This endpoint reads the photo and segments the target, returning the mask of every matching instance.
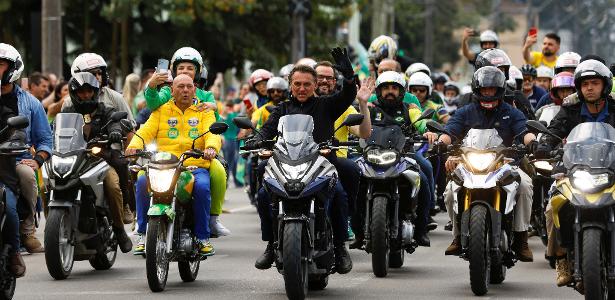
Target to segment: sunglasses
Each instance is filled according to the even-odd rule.
[[[409,89],[411,93],[426,93],[427,91],[427,89],[423,88],[411,88]]]
[[[331,81],[335,80],[335,77],[331,76],[318,75],[317,78],[318,81],[324,81],[322,80]]]

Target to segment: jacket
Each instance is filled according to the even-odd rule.
[[[258,139],[270,140],[277,136],[277,128],[279,120],[282,116],[296,114],[303,114],[312,116],[314,124],[313,137],[316,143],[325,142],[332,138],[334,131],[334,123],[348,108],[353,102],[356,96],[357,90],[353,80],[344,80],[342,89],[333,94],[324,96],[313,96],[304,102],[299,102],[292,94],[287,101],[279,104],[271,113],[268,119],[260,130],[262,137],[258,135]]]
[[[153,111],[160,107],[169,101],[172,97],[171,92],[171,88],[168,86],[163,86],[159,91],[146,87],[144,92],[147,108]],[[214,98],[213,93],[209,91],[205,91],[201,89],[197,88],[195,93],[197,99],[201,102],[205,102],[214,103],[216,102]],[[219,117],[218,112],[216,111],[215,113],[216,121]]]
[[[183,112],[177,107],[173,99],[172,99],[153,112],[147,122],[141,126],[137,133],[148,144],[154,141],[157,143],[158,151],[171,153],[178,157],[186,151],[191,149],[193,139],[206,132],[209,128],[216,120],[213,112],[209,111],[198,111],[195,105],[190,106]],[[203,150],[207,148],[212,148],[219,152],[221,145],[221,138],[217,135],[209,133],[195,141],[195,148]],[[210,160],[189,158],[185,162],[185,166],[194,166],[204,168],[209,168]],[[143,149],[143,142],[138,138],[133,138],[127,148],[138,149]]]
[[[117,111],[117,109],[109,106],[103,102],[99,102],[97,108],[91,115],[91,123],[90,121],[91,128],[90,132],[88,136],[84,138],[88,141],[95,137],[105,134],[109,134],[116,131],[124,134],[119,122],[111,122],[103,132],[102,127],[110,120],[113,113]],[[75,109],[73,105],[62,108],[61,113],[78,113]]]
[[[28,92],[22,89],[18,85],[13,85],[16,90],[17,98],[18,114],[27,117],[30,123],[28,127],[24,129],[26,136],[26,144],[33,147],[36,152],[44,151],[51,155],[53,142],[51,128],[48,122],[46,113],[40,101],[33,96]],[[28,152],[26,152],[16,160],[27,159],[31,159],[32,155]]]
[[[106,86],[101,88],[99,96],[99,100],[103,102],[107,107],[111,107],[116,109],[116,111],[124,112],[128,112],[128,119],[134,122],[134,117],[130,108],[120,93]],[[63,102],[62,109],[63,110],[68,107],[72,107],[72,100],[69,98]]]
[[[497,108],[492,111],[488,111],[481,108],[479,103],[473,102],[457,110],[455,114],[451,117],[445,126],[446,132],[454,138],[454,141],[461,141],[470,129],[489,129],[493,128],[497,130],[499,135],[503,140],[504,145],[508,146],[512,145],[516,136],[519,136],[526,131],[526,118],[522,112],[505,102],[501,102]]]
[[[560,111],[553,119],[549,125],[548,128],[551,132],[563,139],[567,137],[574,127],[581,123],[591,121],[586,119],[581,113],[584,102],[580,102],[569,106],[562,105]],[[608,115],[606,118],[606,122],[615,127],[615,101],[610,95],[607,99]],[[545,135],[545,142],[552,147],[556,146],[560,141],[552,136]]]

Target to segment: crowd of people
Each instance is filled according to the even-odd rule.
[[[109,120],[111,111],[126,111],[128,120],[134,120],[142,140],[133,138],[118,126],[106,128],[109,141],[121,142],[123,137],[128,137],[126,155],[132,155],[150,143],[157,143],[158,150],[180,155],[205,128],[216,121],[226,123],[229,127],[221,137],[209,134],[197,145],[203,152],[203,157],[193,161],[195,231],[201,254],[208,256],[216,253],[210,237],[232,234],[220,221],[227,185],[232,184],[237,187],[257,185],[263,176],[266,160],[252,166],[248,158],[239,154],[240,144],[250,149],[277,135],[279,118],[291,114],[310,114],[314,120],[314,139],[318,144],[334,134],[338,141],[369,138],[373,126],[390,123],[412,128],[426,138],[429,143],[411,155],[420,167],[420,200],[414,241],[420,246],[430,247],[428,232],[438,226],[431,216],[446,209],[451,219],[446,228],[453,231],[453,241],[445,251],[446,255],[459,255],[462,250],[458,219],[454,212],[451,185],[447,184],[447,176],[458,166],[459,158],[444,158],[427,154],[430,148],[442,148],[464,138],[471,128],[495,128],[507,146],[517,143],[523,144],[538,157],[548,157],[557,143],[556,139],[541,141],[526,129],[526,120],[539,119],[545,107],[562,106],[562,112],[555,117],[549,128],[564,139],[574,124],[585,121],[613,123],[615,104],[610,94],[614,85],[611,71],[601,57],[570,52],[559,53],[561,40],[556,33],[545,34],[540,51],[531,51],[538,38],[536,34],[527,36],[522,53],[508,53],[500,47],[498,35],[489,29],[480,33],[465,28],[462,35],[461,53],[476,70],[469,82],[455,82],[445,73],[418,62],[403,67],[397,60],[397,42],[389,36],[379,36],[369,46],[370,77],[360,82],[355,78],[355,68],[345,50],[337,48],[332,51],[333,61],[305,58],[276,70],[256,69],[239,86],[225,86],[223,76],[217,76],[212,85],[207,84],[208,72],[201,53],[192,47],[179,48],[171,56],[169,70],[148,69],[125,76],[122,91],[113,89],[104,58],[94,53],[83,53],[72,62],[71,77],[65,81],[62,76],[34,72],[20,80],[24,62],[15,47],[0,43],[0,76],[2,87],[0,105],[10,110],[6,117],[18,114],[30,118],[24,141],[33,151],[15,159],[0,158],[0,164],[14,171],[0,174],[0,180],[14,192],[6,200],[14,213],[16,199],[26,199],[31,210],[35,210],[45,190],[39,183],[40,169],[53,153],[52,127],[57,114],[70,112],[82,114],[86,124],[91,125],[90,139]],[[354,161],[356,153],[341,149],[327,157],[341,176],[334,197],[334,215],[340,219],[333,223],[336,271],[341,274],[349,272],[353,265],[344,243],[351,241],[350,248],[362,248],[365,242],[359,189],[361,174]],[[131,207],[129,175],[125,160],[109,161],[115,171],[110,173],[113,225],[121,251],[144,254],[148,204],[148,184],[142,176],[137,179],[133,189],[136,205]],[[518,260],[529,263],[534,258],[528,244],[533,193],[531,171],[522,167],[514,167],[520,178],[513,228],[513,250]],[[266,249],[255,265],[260,269],[270,268],[275,258],[270,198],[266,190],[261,187],[255,193],[254,202],[261,218],[262,239],[268,243]],[[31,253],[45,252],[35,234],[35,213],[20,223],[13,212],[10,220],[15,233],[8,242]],[[569,285],[574,280],[564,251],[555,245],[550,245],[548,254],[556,258],[557,285]],[[445,126],[447,134],[430,133],[426,120],[416,121],[428,109],[435,111],[430,120]],[[11,255],[15,276],[24,276],[25,266],[18,250]],[[364,114],[363,123],[335,131],[350,114]],[[233,120],[241,115],[249,117],[258,133],[236,127]],[[122,225],[135,223],[137,239],[134,248]],[[478,36],[481,50],[477,53],[471,52],[470,40]],[[521,55],[526,63],[517,67],[512,64],[510,55]]]

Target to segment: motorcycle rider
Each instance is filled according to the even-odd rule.
[[[394,39],[388,36],[384,35],[380,35],[373,40],[370,45],[368,49],[369,69],[370,74],[375,74],[377,71],[381,62],[385,59],[395,60],[397,53],[397,44]]]
[[[20,244],[19,225],[19,217],[17,211],[17,196],[19,192],[18,174],[16,168],[16,158],[9,156],[4,156],[0,158],[0,168],[3,170],[0,174],[0,182],[6,186],[5,193],[5,202],[6,224],[4,235],[5,242],[11,246],[9,254],[10,271],[18,278],[23,277],[26,271],[26,265],[19,251]],[[16,49],[8,44],[0,43],[0,88],[0,126],[3,128],[6,124],[8,118],[17,116],[19,111],[18,106],[19,99],[28,96],[26,92],[15,84],[19,78],[24,68],[23,62],[20,55]],[[2,140],[7,138],[3,135]]]
[[[537,104],[542,97],[547,94],[547,91],[536,85],[537,70],[533,66],[529,64],[524,64],[520,70],[523,76],[522,91],[524,95],[531,103],[532,107],[536,108]]]
[[[472,53],[468,44],[468,39],[473,36],[476,36],[478,33],[474,30],[470,28],[465,28],[462,37],[461,49],[463,54],[471,65],[474,65],[475,60],[478,53]],[[480,34],[479,38],[481,50],[484,50],[493,48],[497,48],[499,44],[499,40],[497,34],[490,30],[485,30]]]
[[[419,62],[411,64],[406,70],[405,73],[405,78],[407,82],[411,76],[415,73],[418,72],[422,72],[426,74],[431,77],[432,75],[430,70],[428,66],[422,63]],[[430,95],[430,97],[434,103],[438,104],[442,104],[441,98],[442,98],[439,93],[439,92],[434,89],[432,89],[432,91]],[[444,93],[444,90],[441,92]]]
[[[44,248],[35,235],[35,211],[38,199],[38,187],[36,179],[36,173],[46,160],[50,157],[52,144],[52,133],[43,108],[39,100],[15,84],[23,69],[24,63],[19,53],[13,46],[6,44],[0,44],[0,59],[7,68],[5,78],[0,79],[2,83],[2,94],[11,98],[6,101],[11,104],[11,109],[15,112],[28,118],[30,124],[24,131],[26,145],[31,145],[36,152],[33,156],[29,151],[16,158],[17,162],[16,170],[19,178],[20,192],[30,211],[27,217],[20,223],[19,230],[21,238],[21,242],[29,253],[37,253],[44,252]],[[13,81],[11,76],[15,77]]]
[[[422,111],[420,103],[417,97],[409,92],[404,92],[403,102],[410,105],[411,108],[415,109],[411,115],[413,121],[420,116]],[[379,76],[383,73],[387,71],[393,71],[401,73],[401,67],[400,63],[392,59],[383,59],[377,68],[377,76]],[[415,124],[420,131],[423,132],[425,131],[425,122],[419,122]],[[377,96],[374,92],[371,96],[367,102],[371,104],[377,100]],[[427,73],[429,70],[427,67]]]
[[[251,88],[251,93],[247,96],[250,101],[252,105],[252,109],[257,109],[267,104],[268,100],[267,89],[267,83],[269,79],[273,77],[272,73],[266,70],[262,69],[257,69],[249,76],[248,82]],[[248,114],[252,113],[246,106]]]
[[[577,66],[582,60],[580,55],[574,52],[566,52],[561,55],[558,58],[555,65],[554,72],[556,75],[562,72],[568,72],[574,74],[575,70]],[[535,108],[535,109],[539,109],[543,106],[551,103],[551,99],[550,95],[544,95],[539,101]],[[596,59],[591,57],[585,59]]]
[[[432,93],[433,87],[433,83],[430,77],[424,73],[418,72],[410,76],[408,83],[408,91],[417,97],[420,103],[420,108],[423,110],[428,109],[432,109],[436,112],[433,118],[437,121],[444,124],[448,121],[449,117],[447,110],[441,104],[437,104],[430,100],[430,96]]]
[[[252,115],[252,121],[255,127],[258,129],[265,123],[268,118],[270,113],[269,110],[276,106],[281,102],[286,101],[288,92],[288,82],[280,77],[272,77],[266,82],[267,96],[269,101],[264,105],[257,109]]]
[[[144,141],[138,138],[133,139],[126,150],[126,155],[133,155],[146,144],[156,141],[158,150],[162,152],[168,152],[178,157],[192,146],[193,140],[208,129],[216,120],[214,111],[200,110],[194,98],[196,86],[192,78],[185,74],[180,74],[174,78],[172,99],[154,111],[146,123],[141,126],[137,133]],[[209,224],[211,199],[209,173],[208,169],[221,147],[221,140],[219,136],[208,132],[205,136],[196,140],[195,148],[202,150],[204,154],[203,159],[190,158],[184,162],[184,166],[195,166],[199,168],[191,172],[195,178],[193,193],[192,206],[194,217],[194,234],[198,241],[200,254],[208,256],[215,254],[214,246],[209,242],[210,234],[210,228]],[[147,189],[147,179],[141,175],[137,181],[136,190],[137,200],[138,244],[135,248],[135,254],[142,254],[144,250],[144,237],[147,225],[147,211],[149,207],[149,199]]]
[[[119,122],[112,122],[103,130],[103,126],[109,122],[112,114],[117,111],[115,108],[107,106],[100,98],[101,88],[99,82],[95,76],[88,72],[77,72],[69,81],[69,94],[71,101],[71,105],[62,107],[61,113],[78,113],[83,115],[85,124],[83,130],[85,140],[88,141],[101,136],[107,133],[109,143],[121,143],[124,136]],[[109,202],[111,217],[113,221],[113,230],[118,241],[119,246],[122,252],[126,253],[130,251],[132,247],[132,243],[125,231],[123,224],[123,204],[122,191],[120,187],[120,180],[117,170],[117,162],[122,154],[118,151],[109,149],[108,152],[104,152],[104,158],[110,166],[110,168],[103,181],[105,193],[105,197]]]
[[[438,138],[439,142],[445,145],[450,145],[454,139],[458,141],[462,140],[471,128],[483,129],[495,128],[506,146],[512,146],[514,137],[521,136],[523,143],[533,149],[536,145],[534,133],[526,133],[526,119],[520,111],[504,101],[505,85],[505,74],[493,66],[479,68],[474,74],[472,82],[473,96],[475,100],[457,111],[445,126],[447,134],[443,134]],[[527,230],[530,222],[533,189],[531,178],[519,168],[515,167],[521,178],[515,210],[513,229],[514,234],[512,249],[520,261],[528,262],[533,260],[533,255],[527,244],[528,234]],[[453,196],[450,183],[445,191],[445,201],[449,215],[453,223],[453,230],[454,240],[444,253],[447,255],[458,255],[461,249],[459,227],[453,208]],[[446,172],[452,172],[459,162],[459,158],[451,156],[446,163]],[[433,139],[434,133],[426,133],[425,135]]]
[[[262,140],[269,140],[277,136],[277,128],[279,119],[284,115],[305,114],[312,116],[314,123],[313,138],[316,143],[326,142],[333,136],[334,130],[333,126],[335,121],[352,104],[356,96],[361,103],[366,101],[370,93],[367,86],[363,86],[357,96],[357,88],[354,81],[355,77],[351,62],[345,49],[335,48],[331,52],[336,64],[336,68],[344,77],[341,90],[330,96],[315,96],[317,77],[316,70],[306,65],[296,64],[289,76],[290,80],[291,94],[288,101],[280,104],[272,112],[260,131],[262,135],[246,142],[246,148],[256,148]],[[331,217],[333,232],[336,271],[341,274],[348,273],[352,268],[352,262],[345,245],[348,233],[348,203],[344,202],[346,198],[344,189],[338,180],[332,202]],[[275,258],[272,236],[273,232],[270,198],[262,187],[257,198],[258,203],[257,207],[261,221],[262,239],[268,242],[265,252],[256,260],[255,267],[259,269],[269,269]],[[341,174],[347,172],[332,153],[326,156]]]
[[[561,138],[566,138],[572,129],[577,125],[584,122],[605,122],[615,127],[615,101],[610,94],[613,84],[613,75],[607,66],[599,61],[591,59],[582,62],[577,66],[574,75],[574,85],[580,102],[572,105],[562,106],[559,112],[550,123],[548,128],[552,133]],[[565,286],[572,281],[571,267],[566,257],[566,249],[560,247],[555,238],[555,227],[550,202],[545,213],[547,221],[549,240],[547,248],[548,256],[556,256],[556,270],[557,274],[556,281],[558,286]],[[539,145],[534,153],[537,158],[548,158],[551,151],[561,142],[556,138],[546,135],[544,142]]]
[[[226,236],[232,234],[220,221],[219,216],[222,212],[222,207],[225,200],[226,186],[226,173],[224,167],[217,158],[211,161],[209,169],[211,188],[211,214],[210,223],[211,231],[213,236]],[[172,77],[184,74],[188,76],[194,80],[195,84],[199,82],[202,72],[205,68],[201,54],[196,49],[189,47],[182,47],[173,54],[171,61],[171,73]],[[164,83],[168,80],[168,74],[164,72],[158,72],[153,75],[144,91],[147,107],[152,111],[154,111],[169,101],[173,97],[170,86],[164,86],[157,90],[158,86]],[[198,100],[197,108],[200,110],[213,111],[217,120],[218,118],[217,106],[212,92],[196,88],[194,97]]]
[[[444,89],[443,105],[449,115],[451,115],[456,111],[458,99],[460,95],[460,90],[456,83],[450,81],[445,84]]]
[[[541,107],[536,110],[536,116],[539,120],[544,109],[551,106],[561,106],[564,99],[575,92],[574,78],[574,74],[569,72],[561,72],[554,77],[550,85],[552,89],[548,92],[552,102],[553,103],[545,105]]]
[[[546,90],[547,91],[549,91],[551,87],[550,85],[552,80],[554,76],[554,72],[553,69],[545,66],[539,66],[539,67],[535,69],[537,70],[536,85]]]

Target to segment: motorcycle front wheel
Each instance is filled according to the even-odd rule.
[[[11,272],[7,270],[3,273],[6,274],[10,277],[3,280],[2,279],[2,283],[6,286],[5,287],[4,289],[0,291],[0,300],[9,300],[13,299],[14,294],[16,286],[16,277],[9,273]]]
[[[199,270],[200,266],[200,261],[201,260],[197,259],[193,261],[188,261],[186,260],[182,261],[178,261],[178,267],[180,276],[183,282],[191,282],[195,281],[198,275]]]
[[[74,245],[72,224],[70,214],[67,209],[52,209],[49,213],[45,228],[44,235],[45,259],[47,268],[49,273],[54,279],[59,280],[66,279],[70,274],[72,270],[74,262]]]
[[[604,244],[602,242],[602,230],[595,228],[587,228],[582,233],[582,260],[583,282],[585,295],[585,299],[608,299],[608,285],[606,276]]]
[[[377,277],[383,277],[387,276],[389,264],[389,253],[390,249],[389,244],[389,236],[387,206],[387,199],[383,197],[375,197],[372,206],[372,217],[370,226],[371,236],[371,256],[373,273]]]
[[[490,281],[490,266],[491,258],[489,254],[490,244],[490,226],[487,215],[487,208],[481,205],[478,205],[471,208],[469,235],[470,235],[468,252],[470,275],[470,282],[473,293],[478,296],[486,295],[488,289],[488,285]]]
[[[294,300],[304,300],[308,291],[308,269],[307,260],[302,259],[303,255],[302,249],[307,246],[307,242],[304,246],[303,235],[303,223],[299,222],[290,222],[285,224],[284,223],[283,240],[283,244],[282,255],[285,286],[286,293],[289,299]]]
[[[113,266],[117,256],[117,251],[118,245],[113,234],[110,239],[111,240],[106,241],[107,245],[104,252],[100,252],[96,254],[93,258],[89,259],[89,262],[92,267],[97,270],[108,270]]]
[[[167,244],[167,222],[161,218],[151,218],[148,223],[148,227],[146,237],[146,269],[148,284],[150,288],[153,292],[162,292],[165,288],[168,276],[169,262],[168,256],[166,252]]]

